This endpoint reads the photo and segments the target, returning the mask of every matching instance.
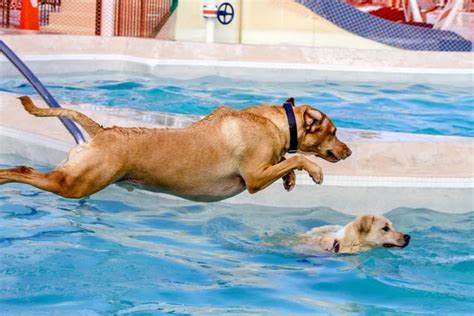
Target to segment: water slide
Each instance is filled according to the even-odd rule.
[[[395,47],[412,50],[437,51],[473,51],[473,43],[453,32],[434,29],[403,24],[383,19],[363,12],[346,3],[341,0],[295,0],[311,10],[316,14],[349,32],[374,41]]]

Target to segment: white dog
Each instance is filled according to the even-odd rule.
[[[385,248],[395,247],[404,248],[409,244],[410,236],[401,232],[395,230],[392,223],[388,219],[383,216],[377,215],[364,215],[357,218],[345,226],[332,225],[319,227],[314,228],[307,232],[298,236],[296,244],[323,251],[338,253],[354,253],[373,249],[387,247]]]

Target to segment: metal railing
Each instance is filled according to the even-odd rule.
[[[26,65],[4,42],[0,40],[0,52],[4,54],[6,57],[20,72],[30,83],[33,87],[48,105],[50,107],[54,108],[58,108],[62,107],[59,104],[41,82]],[[73,137],[78,144],[84,143],[85,139],[82,133],[79,129],[74,122],[67,118],[63,117],[59,117],[60,120]]]

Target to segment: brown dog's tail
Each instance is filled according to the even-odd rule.
[[[102,126],[87,116],[77,111],[69,109],[59,108],[40,108],[36,106],[28,96],[21,96],[19,98],[26,111],[35,116],[40,117],[66,117],[71,119],[75,121],[80,124],[87,133],[92,137],[102,130],[104,130]]]

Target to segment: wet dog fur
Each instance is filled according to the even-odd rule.
[[[403,248],[409,244],[410,236],[404,233],[396,231],[390,220],[383,216],[379,215],[364,215],[358,217],[344,227],[335,225],[331,225],[314,228],[307,232],[298,236],[296,244],[318,250],[337,253],[355,253],[378,248],[390,248],[394,247]]]
[[[0,184],[13,182],[24,183],[69,198],[81,198],[97,192],[114,183],[131,188],[136,187],[147,190],[171,194],[195,201],[219,201],[236,195],[246,190],[252,194],[264,189],[277,180],[283,177],[285,189],[289,191],[295,186],[295,170],[305,170],[318,185],[324,180],[321,166],[303,156],[314,155],[333,163],[351,156],[350,148],[336,137],[336,127],[324,113],[308,105],[295,106],[293,98],[286,100],[292,104],[297,123],[298,145],[298,154],[285,160],[290,144],[288,120],[283,107],[267,105],[253,106],[242,110],[220,107],[203,119],[186,128],[146,128],[104,127],[78,111],[61,108],[38,108],[27,95],[19,98],[26,111],[38,117],[67,117],[80,124],[90,137],[88,141],[71,149],[66,160],[53,170],[44,173],[25,166],[0,170]]]

